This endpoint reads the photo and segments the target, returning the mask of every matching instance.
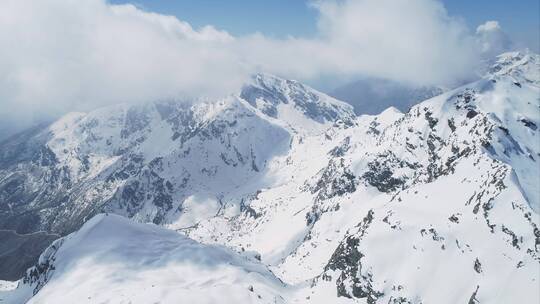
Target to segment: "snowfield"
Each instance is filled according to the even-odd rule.
[[[48,255],[42,257],[37,267],[45,267],[39,277],[30,275],[24,288],[17,289],[3,299],[6,302],[23,303],[39,290],[27,303],[175,303],[179,301],[189,303],[283,303],[284,286],[267,268],[251,257],[239,255],[221,246],[202,245],[175,232],[150,224],[139,224],[117,215],[100,214],[89,221],[78,231],[53,244]]]
[[[417,104],[405,114],[392,107],[379,114],[356,116],[348,105],[296,82],[260,73],[238,93],[219,100],[188,104],[171,100],[134,107],[120,106],[67,115],[44,130],[29,132],[0,145],[0,199],[11,202],[9,212],[0,213],[0,226],[25,232],[44,230],[67,235],[50,246],[42,255],[37,266],[28,270],[15,290],[0,292],[3,303],[96,303],[354,303],[470,303],[540,303],[540,60],[539,56],[525,51],[500,55],[484,78]]]

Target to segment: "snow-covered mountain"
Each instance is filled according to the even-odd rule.
[[[344,124],[353,124],[355,117],[349,106],[295,82],[278,79],[271,76],[257,75],[238,95],[215,101],[202,101],[192,104],[181,102],[167,101],[137,106],[113,106],[86,113],[70,113],[46,128],[37,128],[18,135],[0,147],[0,199],[5,202],[0,219],[0,227],[24,233],[43,230],[66,234],[78,228],[86,219],[99,212],[108,211],[159,224],[172,223],[191,225],[190,217],[213,215],[227,203],[228,196],[238,198],[271,183],[264,179],[274,157],[288,153],[292,136],[298,132],[317,133],[338,121]]]
[[[166,284],[195,287],[192,294],[207,293],[221,285],[226,291],[238,279],[238,296],[247,302],[326,303],[537,303],[540,299],[540,226],[538,213],[540,209],[540,59],[538,55],[518,52],[500,55],[484,78],[420,103],[404,114],[392,107],[378,115],[355,116],[350,106],[301,84],[267,75],[257,75],[238,93],[217,101],[205,100],[194,103],[167,101],[138,106],[114,106],[87,113],[71,113],[44,129],[29,130],[0,146],[0,202],[0,228],[28,232],[43,230],[67,235],[86,223],[81,230],[55,242],[42,255],[36,268],[30,269],[15,291],[0,294],[0,299],[36,290],[35,303],[54,301],[68,283],[96,277],[79,288],[70,286],[70,298],[101,302],[109,293],[101,291],[110,283],[120,291],[136,288],[140,293],[124,294],[122,300],[135,302],[169,294]],[[196,246],[202,256],[220,250],[232,261],[242,261],[246,255],[259,256],[261,261],[233,262],[232,277],[216,279],[210,271],[204,279],[174,276],[184,268],[162,269],[163,262],[185,265],[176,252],[186,252],[184,246]],[[126,280],[115,280],[105,268],[111,260],[117,269],[131,269]],[[102,215],[87,220],[102,212],[119,214],[139,222],[152,222],[176,232]],[[133,241],[134,256],[113,245],[128,233]],[[93,241],[102,234],[85,232],[93,229],[110,232],[103,246]],[[141,291],[150,288],[154,279],[160,281],[157,293]],[[257,281],[241,278],[244,272],[255,273]],[[204,266],[196,262],[186,267],[195,271]],[[262,292],[256,299],[247,284]],[[64,265],[84,265],[68,270]],[[78,248],[96,244],[81,252]],[[174,254],[167,252],[173,242]],[[205,245],[196,244],[181,234]]]

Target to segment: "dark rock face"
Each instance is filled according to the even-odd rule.
[[[350,143],[351,139],[350,137],[346,137],[341,144],[335,147],[331,150],[330,150],[328,154],[335,157],[341,157],[345,156],[346,152],[350,149]]]
[[[334,158],[329,161],[328,165],[317,174],[314,185],[309,186],[305,189],[315,195],[314,203],[310,211],[306,213],[306,222],[308,226],[310,226],[317,222],[323,213],[339,209],[339,204],[332,206],[333,207],[324,206],[324,202],[330,199],[340,197],[355,192],[358,184],[358,178],[350,171],[343,158]]]
[[[35,214],[23,212],[32,201],[42,198],[52,198],[55,188],[66,181],[66,175],[62,168],[56,167],[57,163],[56,156],[45,144],[50,134],[41,134],[42,128],[34,128],[8,139],[0,144],[0,229],[15,230],[22,234],[37,231],[36,226],[39,221]],[[31,185],[35,183],[43,183],[43,187],[39,190]],[[37,205],[33,209],[40,209]]]
[[[11,168],[0,172],[0,222],[0,229],[15,230],[19,233],[29,233],[42,230],[38,213],[62,204],[65,200],[65,193],[59,192],[58,189],[70,189],[72,186],[70,175],[66,167],[58,165],[56,158],[50,149],[46,146],[36,147],[35,152],[30,160],[13,164]],[[40,201],[42,204],[34,204],[31,209],[34,212],[28,212],[28,206],[36,201]]]
[[[162,161],[156,158],[147,168],[142,169],[136,174],[129,178],[123,186],[119,188],[115,195],[107,204],[121,209],[126,211],[128,216],[133,216],[143,208],[145,203],[149,202],[154,206],[158,207],[158,212],[151,221],[156,224],[162,223],[166,213],[172,209],[173,201],[172,195],[174,191],[174,187],[171,182],[161,177],[155,167]]]
[[[360,243],[363,237],[373,220],[374,213],[371,209],[358,226],[358,232],[348,235],[340,244],[333,254],[325,268],[325,272],[330,271],[336,271],[340,274],[336,281],[337,293],[338,297],[357,298],[365,298],[368,303],[372,304],[377,302],[377,299],[385,295],[381,292],[373,289],[373,278],[371,272],[362,270],[362,264],[361,260],[364,256],[359,250]],[[331,277],[325,273],[322,279],[331,280]]]
[[[387,153],[378,155],[378,157],[368,163],[368,169],[362,176],[366,183],[376,188],[382,192],[391,192],[398,189],[404,185],[408,178],[406,177],[394,177],[394,170],[406,167],[413,169],[417,168],[416,166],[407,162],[399,160],[391,151]]]
[[[438,123],[438,119],[433,117],[431,112],[426,108],[424,108],[425,114],[425,118],[428,122],[430,128],[432,129],[436,128],[435,127]]]
[[[475,290],[472,294],[469,300],[468,304],[477,304],[481,302],[476,298],[479,288],[479,286],[477,286]]]
[[[37,156],[41,149],[49,138],[49,134],[41,134],[42,130],[48,125],[40,125],[15,135],[0,142],[0,170],[7,168],[18,162],[28,161]]]
[[[467,118],[471,119],[477,116],[478,114],[479,113],[474,110],[472,109],[468,111],[466,115]]]
[[[353,173],[346,166],[343,158],[339,159],[334,159],[330,160],[328,165],[320,174],[320,178],[311,189],[311,193],[317,193],[317,200],[323,200],[343,195],[347,193],[352,193],[356,191],[357,180]]]
[[[529,128],[534,131],[538,130],[537,129],[537,125],[529,119],[523,118],[519,121],[522,122],[524,126]]]
[[[478,274],[482,273],[482,265],[478,258],[476,258],[474,264],[474,269]]]
[[[50,246],[42,253],[38,262],[33,267],[28,269],[22,278],[22,282],[33,287],[33,295],[37,294],[46,283],[48,282],[55,270],[54,263],[56,259],[56,254],[62,245],[65,239],[59,239]]]

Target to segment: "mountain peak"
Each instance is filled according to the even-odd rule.
[[[527,50],[521,51],[507,52],[502,54],[497,57],[489,70],[488,75],[497,77],[504,76],[510,76],[519,81],[520,79],[526,82],[533,83],[537,85],[540,84],[540,55]]]
[[[320,124],[333,123],[340,121],[351,124],[355,117],[352,106],[346,103],[333,98],[297,81],[283,79],[273,75],[260,73],[252,76],[251,81],[246,84],[242,89],[240,93],[240,97],[269,117],[284,119],[289,125],[294,125],[293,116],[297,116],[292,112],[299,112],[306,118],[314,121]]]

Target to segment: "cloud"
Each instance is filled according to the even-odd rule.
[[[477,27],[476,31],[478,42],[480,46],[480,49],[484,55],[484,56],[489,58],[502,53],[509,50],[513,48],[513,43],[502,29],[497,21],[488,21],[483,24]]]
[[[430,0],[347,0],[343,1],[321,1],[314,4],[320,11],[319,27],[323,38],[323,44],[330,46],[330,57],[341,59],[335,68],[352,74],[358,72],[369,75],[417,84],[437,84],[450,82],[470,75],[472,66],[477,58],[477,53],[473,39],[462,21],[449,16],[441,2]]]
[[[441,3],[436,0],[323,0],[310,3],[319,12],[318,35],[312,39],[300,38],[272,39],[258,33],[238,37],[210,26],[194,30],[189,24],[174,17],[144,11],[132,5],[112,5],[102,0],[1,0],[0,6],[0,121],[24,124],[39,118],[56,115],[73,110],[87,110],[100,106],[120,102],[140,102],[171,97],[222,96],[238,89],[251,73],[263,71],[301,80],[312,80],[322,77],[341,77],[372,76],[416,84],[434,84],[449,83],[470,76],[480,55],[475,34],[471,34],[461,20],[449,16]],[[487,26],[478,29],[481,35],[490,35],[494,31]]]
[[[231,88],[239,86],[249,72],[247,68],[239,64],[236,54],[220,50],[235,39],[227,33],[208,26],[195,31],[189,24],[172,17],[142,11],[131,5],[113,6],[99,0],[80,1],[76,0],[5,0],[0,3],[0,46],[2,53],[0,60],[0,119],[5,122],[24,125],[44,117],[49,117],[73,110],[87,110],[100,106],[121,102],[138,102],[178,96],[217,95],[229,93]]]

